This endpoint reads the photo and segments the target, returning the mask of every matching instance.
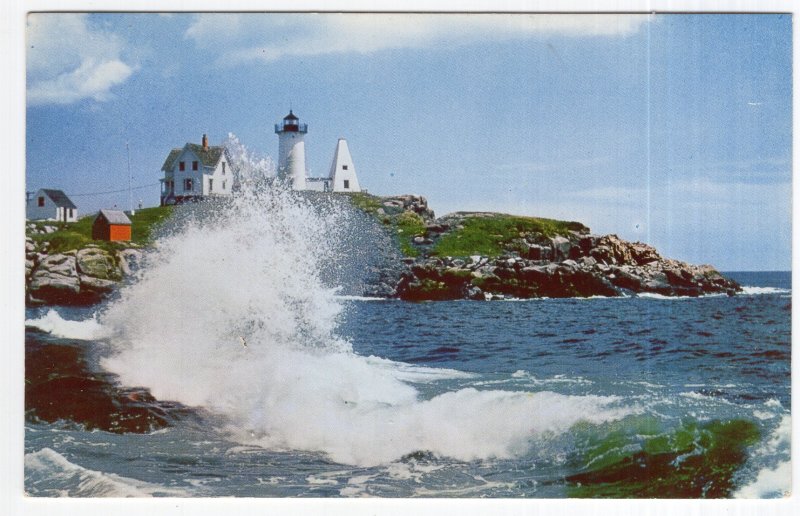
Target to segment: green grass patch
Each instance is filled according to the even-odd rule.
[[[122,244],[115,242],[98,241],[92,239],[92,227],[96,214],[92,214],[84,217],[73,223],[69,223],[50,221],[37,221],[33,223],[38,227],[51,226],[58,228],[55,232],[48,234],[38,234],[30,235],[35,242],[49,242],[48,253],[56,253],[79,249],[89,244],[95,244],[104,249],[111,250],[119,248]],[[150,243],[153,230],[161,223],[171,215],[173,207],[169,206],[138,209],[135,215],[131,217],[132,225],[132,242],[141,245],[146,245]]]
[[[410,258],[419,256],[419,250],[413,246],[411,242],[414,237],[425,234],[425,222],[418,214],[408,211],[401,211],[397,213],[387,213],[380,197],[364,193],[349,193],[348,196],[353,206],[372,216],[390,231],[402,253]],[[378,212],[383,209],[383,213]]]
[[[570,231],[577,231],[583,229],[583,225],[577,222],[560,221],[551,219],[496,214],[491,216],[479,216],[465,218],[462,223],[463,228],[455,230],[441,237],[430,254],[441,256],[449,256],[464,257],[474,255],[482,255],[492,257],[498,256],[507,252],[514,246],[514,241],[522,236],[531,234],[549,238],[558,235],[565,235]]]
[[[417,236],[423,236],[425,233],[425,224],[422,218],[416,213],[408,211],[404,211],[394,219],[393,224],[394,230],[402,252],[405,256],[414,257],[419,256],[419,250],[412,245],[412,239]]]
[[[349,195],[352,205],[371,215],[378,216],[377,211],[382,207],[381,204],[380,198],[366,193],[350,193]]]

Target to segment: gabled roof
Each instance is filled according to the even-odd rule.
[[[68,198],[64,192],[60,190],[48,189],[40,189],[46,195],[59,207],[71,208],[76,209],[76,205]]]
[[[173,148],[168,155],[162,167],[162,171],[168,171],[173,168],[174,162],[183,150],[182,148]]]
[[[168,171],[172,170],[175,161],[184,150],[189,150],[198,156],[203,165],[213,167],[217,165],[222,157],[225,153],[225,148],[222,146],[209,146],[205,151],[200,144],[187,143],[183,148],[175,148],[171,150],[162,167],[162,171]]]
[[[98,217],[102,216],[111,224],[131,225],[131,221],[123,211],[113,210],[101,209],[98,215]]]

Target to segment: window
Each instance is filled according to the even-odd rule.
[[[209,178],[209,193],[212,192],[213,192],[213,179],[211,178]]]
[[[342,165],[342,169],[344,170],[348,170],[348,165]]]
[[[226,182],[224,179],[222,182],[222,189],[225,190],[226,188]]]
[[[344,185],[344,189],[349,189],[349,180],[345,180],[343,181]]]
[[[39,196],[41,197],[38,197],[38,207],[43,207],[45,204],[45,200],[43,196]]]
[[[198,161],[193,161],[192,164],[192,169],[193,171],[197,171],[198,169]]]
[[[181,161],[179,164],[179,170],[181,171],[185,171],[185,162]]]
[[[70,207],[68,215],[70,217],[68,218],[73,218],[74,216],[73,208],[72,210]]]
[[[223,161],[222,164],[222,175],[225,175],[226,173],[226,162]],[[224,190],[224,185],[223,188]]]
[[[188,178],[186,179],[184,179],[184,191],[191,191],[193,188],[192,179]]]

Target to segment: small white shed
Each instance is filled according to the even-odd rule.
[[[26,218],[29,220],[54,220],[64,222],[75,222],[78,218],[78,211],[76,206],[62,190],[46,189],[39,189],[33,198],[28,200],[26,211]]]

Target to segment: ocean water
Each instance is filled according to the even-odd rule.
[[[347,227],[348,213],[317,206],[282,191],[246,195],[225,213],[190,222],[162,238],[138,275],[116,298],[98,307],[28,309],[25,349],[57,353],[70,364],[68,377],[115,386],[143,404],[156,403],[141,392],[180,410],[169,426],[139,433],[102,431],[72,419],[42,420],[43,405],[65,403],[57,392],[29,401],[25,432],[25,489],[30,496],[453,497],[746,497],[782,497],[790,494],[791,273],[728,273],[746,287],[741,295],[682,298],[649,297],[412,303],[338,295],[336,285],[324,280],[345,235],[334,228]],[[124,425],[125,409],[93,402],[89,395],[73,412],[119,411]]]

